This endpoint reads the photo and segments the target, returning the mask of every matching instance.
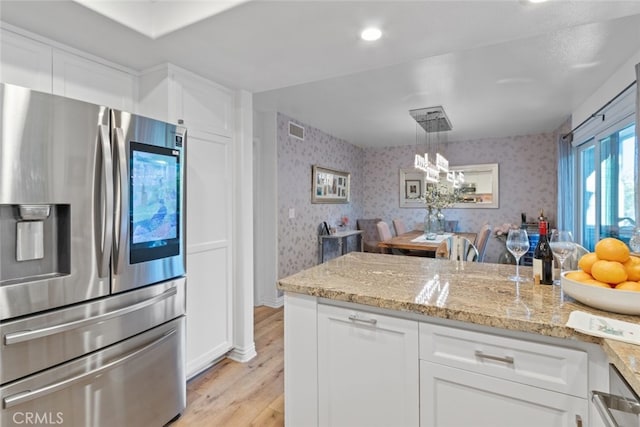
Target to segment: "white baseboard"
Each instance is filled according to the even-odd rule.
[[[230,349],[230,346],[227,342],[216,347],[194,359],[187,362],[185,367],[187,380],[191,379],[210,367],[222,359]]]
[[[262,299],[258,305],[262,305],[273,308],[279,308],[283,306],[284,304],[284,296],[279,296],[281,297],[274,298]]]
[[[239,348],[235,348],[226,356],[230,359],[238,362],[243,363],[247,362],[254,358],[257,354],[255,347],[255,343],[252,343],[250,347],[243,349]]]

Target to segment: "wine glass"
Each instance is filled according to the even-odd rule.
[[[564,261],[574,253],[576,249],[576,246],[570,231],[562,230],[553,230],[551,236],[549,243],[552,251],[560,263],[560,273],[562,274],[564,267]],[[559,279],[553,282],[556,284],[559,283]]]
[[[513,254],[516,259],[516,271],[515,276],[510,276],[509,280],[520,282],[527,281],[528,279],[519,275],[519,262],[521,257],[529,250],[530,244],[526,230],[522,229],[509,230],[506,245],[507,249]]]

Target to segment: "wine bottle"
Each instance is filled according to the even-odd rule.
[[[534,252],[533,261],[533,272],[534,276],[539,275],[541,284],[546,284],[551,285],[553,282],[553,264],[554,258],[547,236],[547,221],[539,221],[539,239]]]

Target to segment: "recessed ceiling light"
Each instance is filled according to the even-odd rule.
[[[380,29],[372,27],[371,27],[362,31],[360,36],[363,40],[368,41],[373,41],[377,40],[381,37],[382,33]]]
[[[531,3],[542,3],[548,1],[546,0],[527,0]]]

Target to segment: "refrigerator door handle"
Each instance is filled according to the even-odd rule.
[[[108,127],[104,125],[99,125],[99,135],[100,147],[102,159],[102,183],[104,186],[104,197],[102,207],[101,219],[96,222],[101,223],[101,234],[98,240],[102,243],[99,254],[98,277],[109,277],[109,263],[113,238],[113,170]]]
[[[125,149],[124,134],[122,129],[115,127],[113,133],[115,142],[118,182],[116,189],[117,194],[115,199],[117,224],[115,228],[116,232],[114,250],[114,274],[119,274],[120,268],[125,263],[125,245],[128,238],[127,232],[128,222],[125,216],[128,212],[128,198],[124,191],[128,186],[127,162]]]
[[[176,329],[172,329],[159,338],[141,348],[129,353],[122,357],[106,364],[98,368],[69,378],[55,383],[49,384],[34,390],[28,390],[8,396],[3,399],[3,408],[7,409],[44,396],[69,387],[85,380],[90,377],[95,377],[119,366],[149,351],[176,333]]]
[[[4,336],[5,345],[9,345],[49,336],[79,328],[88,325],[101,322],[133,312],[155,304],[165,299],[173,296],[177,294],[177,287],[174,286],[160,294],[137,303],[112,311],[99,315],[79,320],[39,329],[9,333]]]

